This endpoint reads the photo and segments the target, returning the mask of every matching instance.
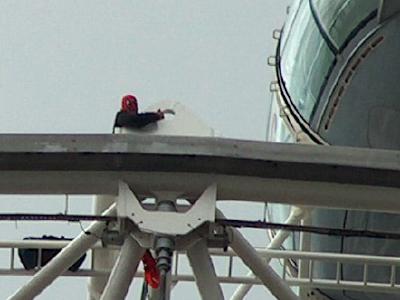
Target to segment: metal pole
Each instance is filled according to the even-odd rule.
[[[119,250],[116,250],[102,247],[100,248],[94,249],[91,251],[92,257],[92,267],[94,270],[105,271],[110,271],[114,266],[116,261],[119,254]],[[109,275],[102,276],[94,276],[88,279],[88,300],[99,300],[109,279]],[[116,197],[109,195],[95,195],[93,201],[93,212],[95,215],[99,215],[103,213],[109,206],[116,202]]]
[[[300,232],[300,250],[301,252],[305,252],[310,251],[311,247],[311,233],[305,232]],[[306,259],[303,259],[299,260],[299,268],[298,275],[299,273],[299,278],[308,278],[309,272],[310,271],[309,264],[310,261]],[[300,297],[306,299],[308,293],[310,289],[311,288],[301,286],[299,289],[299,293]],[[303,219],[301,224],[305,226],[312,225],[312,221],[310,215],[312,214],[308,214],[308,218]]]
[[[162,270],[160,273],[160,286],[156,289],[149,287],[148,300],[162,300],[169,299],[172,288],[172,284],[171,271],[166,274],[161,274]],[[168,287],[168,293],[165,293],[165,288],[163,287]]]
[[[137,270],[137,268],[143,255],[145,250],[129,235],[125,239],[123,246],[122,246],[120,254],[113,268],[108,282],[100,299],[103,300],[123,300],[127,294],[131,283]]]
[[[260,257],[255,249],[251,245],[242,235],[238,230],[234,228],[230,228],[232,235],[232,240],[230,246],[234,251],[250,269],[263,283],[276,298],[282,300],[301,300],[291,289],[279,275],[267,264],[264,259]],[[223,214],[217,209],[217,214],[218,218],[225,218]]]
[[[266,249],[275,249],[279,248],[290,234],[290,231],[279,230],[275,237],[271,240]],[[240,284],[235,291],[229,300],[242,300],[250,290],[253,284]],[[285,222],[285,224],[295,224],[299,223],[304,214],[302,208],[293,207],[291,212],[289,216]],[[271,261],[271,257],[264,260],[266,265]],[[249,277],[255,275],[251,271],[246,275]]]
[[[187,250],[187,255],[191,266],[193,271],[194,276],[196,280],[196,284],[200,293],[202,299],[219,300],[224,299],[223,293],[218,280],[213,263],[208,252],[208,248],[205,240],[201,239],[188,249]]]
[[[158,290],[155,294],[159,294],[159,300],[169,300],[171,291],[170,287],[171,283],[170,276],[171,265],[173,252],[175,247],[175,241],[173,236],[163,235],[157,235],[155,241],[155,250],[157,257],[157,266],[159,270],[160,274],[160,285]],[[160,192],[160,194],[156,194],[157,198],[157,210],[170,212],[172,211],[177,212],[175,202],[176,196],[165,194]]]
[[[105,222],[96,221],[89,226],[86,231],[81,233],[55,257],[50,262],[34,275],[30,282],[26,284],[13,295],[8,298],[10,300],[25,300],[32,299],[37,296],[59,276],[64,272],[89,249],[93,245],[94,245],[106,227]],[[114,203],[110,208],[105,211],[103,215],[116,215],[116,206]]]

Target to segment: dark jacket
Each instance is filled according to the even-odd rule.
[[[151,123],[157,122],[157,121],[162,119],[162,117],[157,113],[152,112],[138,113],[127,112],[119,111],[116,116],[114,124],[114,128],[117,127],[125,127],[139,129]]]

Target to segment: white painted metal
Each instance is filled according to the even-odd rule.
[[[119,249],[115,250],[115,249],[106,248],[102,247],[97,249],[92,250],[92,268],[96,271],[104,272],[106,275],[102,276],[98,276],[90,278],[88,282],[88,296],[90,300],[99,300],[108,281],[110,272],[117,258],[119,253]],[[112,196],[104,195],[95,195],[93,201],[93,213],[97,215],[102,214],[105,210],[116,202],[116,197]]]
[[[101,297],[101,300],[123,300],[127,294],[131,283],[134,277],[141,259],[145,251],[129,234],[125,239],[124,243],[122,247],[118,258],[113,268],[107,284]]]
[[[398,152],[372,149],[360,149],[340,147],[325,147],[248,142],[219,139],[148,136],[136,136],[137,140],[105,135],[84,137],[95,142],[83,144],[83,137],[77,136],[60,139],[50,136],[12,136],[4,137],[0,135],[0,151],[11,151],[26,171],[16,171],[9,168],[12,163],[0,164],[0,192],[38,194],[46,193],[93,194],[118,194],[118,179],[122,179],[135,189],[137,195],[146,195],[156,188],[160,190],[168,189],[177,191],[186,190],[188,197],[197,197],[210,182],[216,182],[218,186],[218,200],[237,200],[288,203],[298,205],[391,212],[400,212],[400,189],[391,178],[396,178],[400,170],[398,160]],[[241,174],[241,170],[248,168],[249,162],[253,165],[261,164],[289,166],[298,171],[285,173],[286,179],[276,178],[271,174],[251,176],[251,173]],[[58,149],[60,157],[73,153],[80,159],[76,162],[65,164],[61,162],[62,171],[42,170],[51,167],[47,156],[52,154],[49,149]],[[140,155],[145,164],[140,173],[134,170],[118,171],[118,161],[126,156],[138,160]],[[330,175],[322,182],[315,176],[301,180],[301,169],[309,166],[315,167],[315,175],[326,170]],[[41,169],[30,163],[25,153],[39,152],[43,160]],[[361,168],[366,172],[383,174],[387,172],[393,176],[378,176],[387,183],[382,185],[376,176],[357,176],[357,171]],[[191,170],[182,173],[181,163],[188,163],[188,154],[191,158],[190,162],[203,158],[196,164],[191,164]],[[94,159],[91,164],[85,166],[86,152],[91,152]],[[153,161],[157,161],[161,169],[168,168],[166,172],[154,170]],[[343,180],[344,173],[352,180],[338,184],[337,179]],[[222,164],[227,159],[235,162],[236,168],[231,169],[231,164]],[[164,156],[169,156],[168,165],[161,164]],[[14,142],[3,146],[3,141],[10,140]],[[211,180],[208,170],[213,170],[213,177]],[[101,169],[108,164],[111,168]],[[22,183],[30,181],[29,186]],[[83,167],[80,172],[76,167]],[[206,156],[210,160],[203,160]],[[355,176],[349,175],[355,172]]]
[[[137,134],[140,135],[163,135],[186,136],[214,136],[214,130],[211,128],[189,109],[181,103],[173,101],[163,101],[146,108],[146,111],[156,111],[159,109],[163,110],[167,109],[171,109],[176,113],[173,115],[166,114],[165,119],[153,124],[150,124],[139,130],[124,128],[119,133]]]
[[[301,286],[311,288],[320,288],[345,290],[378,292],[382,293],[400,293],[400,286],[392,283],[377,283],[369,282],[365,287],[363,281],[342,281],[338,284],[335,279],[331,280],[314,279],[311,283],[308,278],[302,279],[289,277],[284,280],[290,286]],[[264,285],[258,278],[241,276],[218,276],[218,282],[225,284],[237,284],[248,283],[254,285]],[[75,273],[67,272],[61,275],[64,276],[85,277],[92,276],[101,276],[105,273],[83,270]],[[195,278],[192,274],[181,274],[175,275],[174,273],[171,277],[172,282],[194,282]],[[29,276],[34,274],[34,271],[17,270],[13,273],[7,272],[0,272],[0,275]],[[140,271],[136,273],[135,277],[139,278],[143,278],[144,273]]]
[[[311,247],[311,234],[307,232],[300,232],[300,251],[310,251]],[[299,268],[298,272],[300,278],[306,278],[310,271],[308,261],[303,259],[302,259],[298,261]],[[306,226],[312,226],[311,213],[311,209],[308,209],[306,215],[305,213],[305,217],[301,220],[301,225]],[[307,288],[301,287],[299,290],[299,294],[302,299],[306,299],[308,292],[309,294],[309,289]]]
[[[104,183],[109,186],[116,185],[119,179],[126,181],[142,196],[155,190],[185,191],[190,199],[196,199],[209,184],[217,182],[219,199],[216,199],[216,191],[208,192],[213,196],[196,202],[209,202],[215,205],[215,201],[225,199],[253,201],[264,201],[268,200],[286,203],[298,203],[336,208],[345,208],[387,211],[400,211],[398,199],[400,189],[392,182],[382,186],[377,183],[367,186],[361,181],[357,184],[331,182],[329,177],[322,182],[315,178],[300,180],[293,178],[282,179],[269,175],[264,178],[240,173],[247,160],[254,163],[259,161],[268,162],[268,157],[278,165],[281,157],[286,164],[325,166],[323,159],[333,149],[321,150],[296,148],[285,152],[283,156],[275,155],[268,150],[279,152],[280,146],[273,145],[269,148],[255,146],[258,151],[243,151],[253,149],[253,144],[247,148],[232,151],[239,143],[214,141],[180,142],[179,146],[191,144],[181,148],[174,144],[177,140],[167,141],[160,137],[150,140],[144,139],[145,143],[139,146],[122,142],[122,148],[126,146],[125,153],[131,157],[144,154],[148,157],[175,157],[178,163],[181,156],[210,157],[220,166],[220,158],[227,160],[234,160],[238,169],[218,169],[218,174],[209,175],[206,169],[187,170],[182,174],[179,169],[170,169],[157,172],[145,169],[141,173],[130,170],[120,172],[116,169],[97,171],[87,171],[94,176],[83,176],[87,170],[71,174],[67,166],[65,172],[70,175],[67,183],[65,175],[58,175],[49,171],[15,172],[8,170],[4,176],[31,178],[37,174],[50,177],[50,185],[57,181],[56,190],[64,193],[64,188],[77,185],[77,180],[84,177],[92,180],[88,184],[93,188],[98,187]],[[309,261],[310,270],[309,275],[302,278],[295,278],[285,275],[287,284],[299,286],[372,291],[399,292],[400,288],[395,282],[397,268],[400,264],[395,258],[313,253],[284,252],[268,250],[259,252],[260,256],[268,258],[292,258]],[[237,230],[233,229],[232,247],[245,262],[280,299],[291,299],[290,289],[263,261]],[[364,154],[350,149],[358,159],[355,164],[351,159],[352,155],[345,154],[339,149],[325,165],[333,164],[337,161],[339,166],[345,166],[348,170],[360,168],[371,170],[380,169],[381,173],[387,171],[395,174],[399,171],[398,162],[398,153],[365,150]],[[29,296],[38,293],[58,275],[79,276],[104,276],[109,269],[109,265],[103,268],[98,266],[91,270],[74,273],[60,271],[65,265],[68,257],[61,258],[57,257],[35,275],[33,281],[23,288],[22,292],[30,289],[35,292]],[[333,280],[324,280],[312,277],[312,266],[319,260],[328,260],[336,263],[338,275],[344,263],[360,263],[364,268],[364,279],[360,281],[344,281],[338,276]],[[389,283],[380,283],[368,282],[367,271],[371,272],[369,266],[374,264],[386,266],[390,275]],[[259,279],[232,276],[231,272],[226,276],[216,276],[217,281],[230,283],[261,283]],[[33,274],[34,272],[22,271],[14,267],[14,252],[10,252],[10,270],[0,270],[0,273],[17,274]],[[193,281],[194,277],[190,275],[180,274],[172,276],[172,280],[186,280]],[[297,150],[303,155],[312,156],[312,159],[293,157]],[[282,232],[275,239],[281,243],[288,233]],[[118,157],[119,145],[112,145],[115,157]],[[184,232],[202,223],[191,222]],[[374,152],[383,160],[376,164]],[[49,244],[38,242],[36,246],[41,249],[44,244],[53,247]],[[143,228],[141,230],[156,231],[160,228]],[[234,252],[220,253],[231,258]],[[184,213],[175,213],[173,223],[176,228],[175,217]],[[71,246],[67,246],[60,255],[70,250]],[[85,181],[75,191],[87,186]],[[368,158],[366,162],[361,162],[361,157]],[[38,184],[36,192],[44,186]],[[33,180],[44,182],[42,177]],[[209,207],[202,210],[212,211],[214,209]],[[167,232],[176,234],[176,229]],[[16,245],[9,244],[10,248],[14,249]],[[86,242],[74,248],[83,247]],[[116,284],[122,284],[122,281],[116,280]],[[230,147],[223,148],[226,142]],[[22,247],[29,246],[21,242]],[[199,271],[197,275],[205,272]],[[16,190],[21,187],[17,185]]]
[[[38,295],[59,276],[64,272],[78,259],[89,249],[94,245],[107,225],[103,222],[96,221],[89,226],[86,231],[79,234],[76,238],[45,266],[37,273],[34,276],[30,281],[9,298],[11,300],[23,300],[32,299]],[[116,205],[113,205],[102,214],[104,215],[116,215]],[[86,233],[90,231],[90,235]]]
[[[186,229],[184,233],[186,233],[205,221],[213,219],[215,214],[215,198],[211,201],[197,201],[189,212],[183,215],[171,212],[148,212],[142,208],[134,194],[126,190],[123,197],[121,193],[121,187],[119,187],[118,214],[129,217],[138,225],[140,229],[147,232],[170,233],[165,231],[174,228],[176,232],[182,229]],[[123,128],[117,129],[116,133],[124,134],[145,135],[162,135],[166,136],[170,135],[179,136],[214,136],[214,130],[201,120],[186,107],[180,103],[172,101],[164,101],[147,108],[146,111],[156,111],[159,109],[164,110],[166,109],[174,111],[174,115],[166,114],[165,119],[156,123],[150,124],[141,129]],[[150,292],[151,297],[158,297],[155,293]],[[174,222],[178,219],[185,223]],[[99,280],[95,278],[92,282]],[[211,206],[209,210],[207,206]]]
[[[38,248],[47,249],[57,249],[66,247],[70,242],[71,241],[65,240],[2,240],[4,241],[0,241],[0,248],[19,248],[24,249],[29,248],[40,249]],[[99,248],[103,248],[103,246],[100,242],[96,242],[93,247],[90,248],[94,249]],[[111,245],[109,247],[117,249],[119,247]]]
[[[133,221],[139,228],[141,230],[145,232],[154,232],[162,234],[168,234],[183,235],[188,233],[202,224],[208,221],[212,223],[215,219],[216,191],[216,185],[214,184],[210,185],[188,211],[183,213],[167,211],[148,211],[142,208],[139,201],[127,184],[121,181],[119,184],[118,207],[118,215],[121,217],[127,217]]]
[[[187,254],[194,276],[196,279],[196,284],[202,299],[217,300],[223,300],[224,298],[223,293],[218,280],[213,263],[209,255],[208,250],[207,244],[205,240],[201,239],[188,249],[187,250]]]
[[[381,283],[367,282],[366,287],[362,280],[358,281],[346,281],[340,280],[340,276],[330,280],[325,280],[314,278],[311,282],[308,277],[302,278],[292,277],[286,274],[285,281],[288,285],[309,288],[346,289],[344,290],[365,291],[391,293],[400,293],[400,285],[395,284],[396,268],[400,267],[400,258],[394,257],[387,257],[360,255],[331,253],[322,253],[308,252],[257,249],[257,254],[265,259],[297,259],[319,261],[327,261],[337,265],[349,264],[362,266],[366,264],[370,266],[374,265],[387,268],[388,272],[391,276],[387,283]],[[217,276],[218,282],[226,284],[244,284],[259,285],[263,284],[257,277],[231,276],[228,270],[226,275],[221,275]],[[195,282],[194,275],[182,273],[178,265],[179,260],[175,260],[174,272],[171,277],[172,282]],[[76,272],[65,272],[61,276],[73,276],[77,277],[96,276],[104,276],[105,272],[83,269]],[[28,276],[36,274],[34,270],[28,271],[21,269],[0,269],[0,275],[15,276]],[[237,257],[233,250],[224,251],[219,249],[209,249],[210,255],[224,257],[229,260],[232,257]],[[137,271],[136,277],[143,278],[143,271]],[[182,251],[177,255],[183,255],[186,253]],[[337,270],[338,274],[340,273],[340,266]]]
[[[74,277],[89,277],[104,276],[109,275],[110,272],[98,271],[94,271],[91,269],[80,269],[80,270],[76,272],[66,271],[59,276]],[[13,268],[15,269],[7,268],[1,268],[0,271],[0,276],[33,276],[39,271],[35,269],[33,270],[26,270],[22,268]]]
[[[141,231],[148,232],[154,232],[164,234],[185,234],[207,221],[214,221],[215,215],[216,193],[216,187],[213,186],[206,190],[194,204],[189,211],[184,213],[155,211],[149,212],[142,208],[136,197],[126,185],[121,188],[121,182],[119,185],[118,208],[118,215],[128,217],[138,226]],[[186,107],[180,103],[172,101],[164,101],[147,108],[146,111],[154,111],[167,109],[174,111],[174,115],[166,115],[165,119],[153,124],[150,124],[138,130],[127,128],[122,128],[117,133],[141,135],[149,135],[199,136],[207,137],[214,136],[214,130],[201,120]],[[150,289],[150,299],[159,299],[159,291]],[[156,191],[151,191],[156,198],[166,200],[165,195],[166,191],[161,192],[162,196]],[[166,280],[168,281],[167,291],[162,292],[169,298],[169,292],[171,276],[168,272]],[[172,191],[178,196],[183,193]],[[175,201],[176,198],[170,200]]]
[[[354,254],[332,253],[326,252],[306,252],[286,250],[260,249],[255,248],[255,250],[259,256],[268,259],[298,259],[322,261],[326,261],[334,263],[341,262],[339,263],[357,264],[362,265],[366,264],[370,265],[389,266],[400,267],[400,258],[396,257],[384,256],[358,255]],[[231,248],[226,251],[218,249],[208,249],[211,256],[227,257],[228,258],[238,256]],[[23,271],[23,275],[35,274],[35,271],[26,271],[23,269],[15,269],[16,272]],[[9,269],[0,269],[1,276],[7,272],[7,275],[11,274]],[[174,274],[177,274],[177,263],[175,262]],[[66,274],[75,274],[80,275],[81,271],[74,273],[66,272]],[[179,251],[180,256],[181,255],[186,253],[183,251]],[[102,272],[98,272],[96,273],[103,274]]]
[[[0,241],[0,248],[33,248],[52,249],[63,248],[69,244],[69,241],[55,240],[8,240],[6,241]]]
[[[272,239],[266,249],[274,249],[279,248],[290,234],[290,231],[279,230],[274,238]],[[304,213],[303,209],[295,207],[292,207],[291,211],[289,216],[285,222],[285,224],[298,224],[303,217]],[[252,286],[251,284],[242,284],[237,287],[230,300],[240,300],[244,298],[247,293],[248,293]],[[267,258],[264,263],[267,264],[270,262],[271,258]],[[250,271],[246,276],[254,276],[254,274]]]
[[[277,299],[284,300],[300,300],[291,289],[285,283],[273,269],[268,265],[265,262],[257,253],[251,245],[242,235],[236,228],[231,228],[232,238],[230,246],[233,250],[242,260],[249,268],[264,284]],[[225,218],[223,214],[217,209],[217,214],[218,218]]]
[[[259,255],[266,258],[269,257],[274,258],[287,259],[291,258],[293,259],[320,260],[332,262],[336,262],[338,261],[344,263],[364,264],[365,263],[371,265],[393,265],[400,266],[400,258],[397,257],[383,256],[357,255],[355,254],[331,253],[327,252],[306,252],[286,250],[285,251],[279,250],[269,250],[262,249],[257,251]],[[210,252],[211,254],[216,255],[218,251],[215,250]],[[227,254],[229,254],[229,250]]]

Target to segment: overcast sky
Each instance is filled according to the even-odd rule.
[[[161,100],[179,101],[187,106],[212,127],[226,137],[234,138],[264,140],[270,96],[268,88],[273,72],[267,65],[267,56],[274,54],[275,44],[271,37],[273,29],[281,27],[285,18],[286,6],[291,0],[220,0],[216,1],[206,0],[113,1],[89,0],[84,1],[0,0],[0,116],[0,133],[109,133],[122,95],[132,93],[138,97],[141,109]],[[3,196],[0,205],[2,211],[61,212],[63,200],[59,197],[53,201],[48,198],[33,201],[19,196],[17,205],[14,198]],[[61,231],[65,235],[80,232],[74,224],[62,229],[59,225],[50,227],[46,225],[2,224],[1,239],[20,238],[25,235],[57,234]],[[73,289],[80,292],[74,299],[85,299],[86,280],[62,279],[37,299],[70,299],[69,291]],[[8,296],[28,278],[12,279],[8,277],[0,280],[0,299]],[[81,213],[90,207],[90,201],[76,201],[72,204],[72,212]],[[194,288],[193,284],[176,288],[175,297],[182,298]],[[262,289],[248,299],[268,295]],[[233,288],[226,288],[227,298]]]

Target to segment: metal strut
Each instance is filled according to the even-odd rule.
[[[168,277],[170,273],[172,257],[175,246],[175,242],[173,236],[163,235],[157,235],[155,242],[155,249],[157,262],[157,266],[159,270],[160,274],[159,299],[162,300],[170,300],[170,289],[168,281]],[[161,200],[157,202],[157,210],[165,212],[177,212],[175,204],[173,200]]]
[[[100,300],[123,300],[127,294],[130,285],[134,277],[141,259],[143,255],[145,250],[128,234],[126,237],[118,258],[113,268],[110,276],[106,286]]]
[[[96,221],[89,226],[86,231],[81,233],[72,241],[55,257],[46,265],[35,274],[32,279],[8,299],[11,300],[23,300],[32,299],[38,295],[47,287],[59,276],[64,272],[80,257],[97,242],[102,233],[107,226],[104,222]],[[103,214],[105,216],[112,216],[116,214],[116,205],[112,204]]]
[[[256,251],[251,245],[236,228],[231,228],[232,240],[230,245],[233,250],[242,260],[249,268],[263,283],[277,299],[284,300],[300,300],[290,288],[269,265],[266,265],[264,260],[258,255]],[[220,210],[217,210],[217,216],[221,219],[226,218]]]

